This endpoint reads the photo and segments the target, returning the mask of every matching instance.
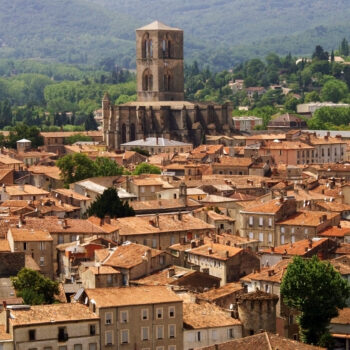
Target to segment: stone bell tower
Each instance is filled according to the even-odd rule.
[[[137,87],[138,101],[143,102],[166,101],[184,101],[184,75],[183,52],[183,31],[179,29],[170,27],[158,21],[155,21],[147,26],[137,29],[136,34]]]

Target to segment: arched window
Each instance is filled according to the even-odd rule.
[[[171,58],[171,49],[172,47],[170,38],[169,34],[166,34],[163,39],[162,42],[162,54],[163,58]]]
[[[131,123],[130,128],[130,141],[132,141],[136,140],[136,128],[134,123]]]
[[[153,57],[153,44],[151,39],[149,39],[149,34],[147,33],[145,33],[142,40],[142,58],[149,58]]]
[[[153,89],[153,76],[150,70],[150,69],[147,68],[144,72],[143,74],[142,81],[142,87],[143,91],[152,91]]]
[[[124,124],[122,124],[122,136],[121,134],[122,138],[122,143],[126,143],[127,142],[126,137],[126,125]]]
[[[169,71],[166,71],[164,75],[163,80],[164,91],[171,91],[171,87],[172,81],[171,75]]]

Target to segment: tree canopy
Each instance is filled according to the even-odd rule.
[[[316,255],[309,259],[303,259],[299,257],[295,257],[292,263],[288,265],[287,270],[283,278],[281,286],[281,295],[285,304],[290,307],[301,312],[297,319],[300,329],[301,338],[305,343],[314,344],[320,344],[320,342],[327,334],[328,330],[327,328],[332,318],[338,315],[338,308],[342,308],[346,306],[346,301],[350,294],[350,288],[347,280],[343,279],[339,272],[335,270],[329,262],[320,261]]]
[[[23,298],[24,303],[30,305],[51,304],[55,302],[55,295],[59,294],[58,282],[53,281],[49,278],[45,278],[43,275],[36,271],[26,268],[22,268],[15,277],[11,277],[11,280],[18,296]]]
[[[134,175],[147,174],[161,174],[161,169],[158,167],[154,165],[147,163],[139,163],[135,168],[132,174]]]
[[[105,190],[102,195],[98,195],[95,200],[91,205],[88,210],[88,216],[96,216],[101,219],[106,216],[110,216],[112,218],[119,218],[124,217],[135,216],[135,212],[128,202],[124,202],[119,198],[117,190],[112,187]]]
[[[347,85],[343,82],[339,80],[333,79],[329,79],[324,85],[321,90],[321,96],[322,100],[328,102],[330,101],[336,103],[345,98],[349,91]]]
[[[61,173],[61,177],[63,180],[65,185],[67,186],[71,183],[83,180],[90,177],[99,176],[114,176],[123,174],[124,168],[120,166],[114,161],[104,157],[97,157],[95,161],[91,160],[88,156],[82,153],[72,153],[74,154],[69,154],[59,159],[56,163],[59,168]]]

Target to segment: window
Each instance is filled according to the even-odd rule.
[[[145,192],[145,188],[146,187],[142,186],[140,188],[141,193],[144,193]]]
[[[163,308],[157,308],[156,311],[156,318],[158,319],[162,319],[163,317]]]
[[[77,236],[75,235],[71,235],[70,238],[71,243],[72,242],[76,242],[77,238]]]
[[[144,342],[144,340],[149,340],[149,327],[142,327],[141,330],[141,338]]]
[[[201,340],[201,333],[199,330],[196,335],[196,339],[199,343]]]
[[[148,320],[149,316],[148,315],[148,309],[142,309],[141,313],[142,317],[141,316],[142,320]]]
[[[171,236],[170,243],[170,245],[174,245],[175,243],[175,237],[173,236]]]
[[[44,350],[52,350],[52,347],[44,347]],[[0,349],[1,350],[2,350],[1,346]]]
[[[74,344],[74,350],[82,350],[82,344]]]
[[[175,316],[175,307],[171,306],[173,307],[169,307],[169,318],[174,318]]]
[[[306,236],[308,233],[308,228],[307,229],[306,227],[304,232]]]
[[[253,232],[249,232],[249,239],[253,239],[254,237],[254,236]]]
[[[113,345],[113,333],[112,331],[108,331],[106,332],[105,333],[105,345],[109,346]]]
[[[59,327],[58,330],[58,341],[60,342],[67,341],[68,339],[68,335],[66,329],[66,327]]]
[[[67,346],[60,346],[59,345],[58,350],[67,350]]]
[[[90,343],[89,346],[89,350],[97,350],[97,343]]]
[[[272,218],[269,218],[268,221],[268,226],[271,227],[272,227]]]
[[[230,339],[234,338],[234,332],[233,328],[229,328],[231,329],[228,329],[228,338]]]
[[[259,241],[262,242],[263,242],[263,233],[259,233]]]
[[[23,250],[26,251],[27,249],[27,242],[23,242]]]
[[[40,264],[39,262],[40,266],[44,266],[44,257],[40,257]]]
[[[41,251],[45,250],[45,242],[40,242],[40,250],[43,250]]]
[[[249,219],[249,226],[253,226],[253,216],[250,216]]]
[[[111,312],[107,312],[105,315],[105,324],[112,324],[112,314]]]
[[[60,244],[64,243],[64,236],[62,235],[58,235],[58,244]]]
[[[176,350],[176,345],[169,345],[168,348],[168,350]]]
[[[128,311],[121,311],[120,314],[120,322],[123,323],[127,323],[128,321]]]
[[[292,235],[295,231],[295,228],[293,226],[291,229],[291,230]]]
[[[29,340],[32,341],[36,340],[36,331],[34,330],[29,330]]]
[[[212,330],[212,339],[213,341],[217,341],[218,337],[217,330]]]
[[[292,235],[291,238],[291,242],[294,243],[295,243],[295,235]]]
[[[285,233],[285,227],[281,227],[281,233]]]
[[[155,191],[155,186],[151,186],[151,192],[154,193]]]
[[[263,226],[263,217],[259,217],[259,226]]]
[[[169,325],[169,331],[168,335],[169,333],[169,338],[175,338],[175,332],[176,332],[175,330],[176,326],[174,325]]]
[[[113,275],[109,274],[107,276],[107,283],[108,285],[112,285],[113,281]]]
[[[90,335],[95,335],[96,333],[96,325],[90,325],[89,327]]]
[[[281,238],[281,244],[283,245],[285,243],[285,239],[284,235],[281,235],[280,240]]]
[[[159,256],[159,261],[160,265],[163,265],[165,263],[164,258],[164,256],[162,255]]]
[[[156,350],[164,350],[164,347],[163,346],[160,346],[156,347]]]
[[[268,235],[268,243],[272,243],[272,235],[270,232]]]
[[[161,325],[157,325],[156,328],[156,333],[157,339],[163,339],[164,337],[164,327]]]
[[[152,248],[157,248],[157,240],[158,239],[154,238],[152,240]]]
[[[127,330],[122,330],[121,333],[121,342],[122,344],[126,344],[129,343],[129,331]]]

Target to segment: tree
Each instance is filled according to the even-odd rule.
[[[82,141],[92,141],[92,138],[89,136],[81,134],[74,134],[76,135],[72,135],[66,138],[65,137],[64,143],[68,145],[71,145],[77,142]]]
[[[323,60],[327,60],[328,61],[329,56],[328,52],[324,51],[324,50],[321,45],[317,45],[315,48],[315,50],[312,56],[313,59]]]
[[[161,169],[156,166],[153,165],[148,163],[141,163],[136,166],[134,172],[133,170],[133,175],[148,174],[161,174]]]
[[[90,130],[97,130],[98,126],[96,120],[94,118],[93,113],[90,113],[87,117],[84,123],[85,129],[85,130],[89,131]]]
[[[74,154],[69,154],[59,159],[56,163],[60,170],[61,174],[61,178],[63,179],[65,186],[67,186],[71,183],[85,179],[94,176],[96,172],[96,167],[94,162],[84,154],[80,153],[72,153]]]
[[[122,175],[124,170],[123,167],[119,166],[116,162],[105,157],[97,157],[94,163],[95,163],[95,176],[111,176]]]
[[[347,40],[345,39],[347,38],[343,38],[342,42],[341,42],[339,50],[340,54],[341,55],[346,57],[349,56],[349,45]]]
[[[25,304],[33,305],[46,304],[51,304],[55,302],[55,295],[59,294],[58,282],[53,281],[48,278],[46,278],[38,272],[27,268],[22,268],[15,277],[11,277],[11,280],[18,296],[23,298]]]
[[[124,202],[120,200],[117,190],[112,187],[105,190],[102,195],[98,195],[95,200],[91,205],[88,210],[88,216],[96,216],[101,219],[107,215],[113,218],[119,218],[124,217],[135,216],[135,213],[132,207],[130,207],[128,202]]]
[[[311,91],[313,92],[306,93],[305,96],[304,102],[306,103],[311,102],[315,102],[320,101],[320,97],[318,93],[315,91]]]
[[[338,102],[342,99],[345,98],[348,93],[348,89],[347,84],[343,82],[335,79],[331,79],[326,82],[323,87],[321,91],[321,99],[324,101],[329,101],[337,103]]]
[[[350,294],[350,288],[348,282],[342,278],[340,274],[335,270],[329,262],[320,261],[316,255],[311,259],[305,260],[299,257],[295,257],[292,263],[288,265],[287,271],[283,278],[281,286],[281,295],[285,304],[289,307],[298,310],[300,314],[297,319],[300,329],[301,338],[305,343],[314,344],[319,344],[321,339],[325,337],[328,332],[327,328],[332,318],[338,315],[338,308],[342,308],[346,306],[346,301]]]
[[[16,142],[19,140],[24,138],[29,140],[32,141],[32,145],[33,147],[37,147],[43,145],[43,138],[40,134],[40,130],[37,127],[33,126],[29,126],[23,123],[17,123],[14,127],[10,129],[9,139],[8,142],[8,146],[14,148],[16,147]]]

